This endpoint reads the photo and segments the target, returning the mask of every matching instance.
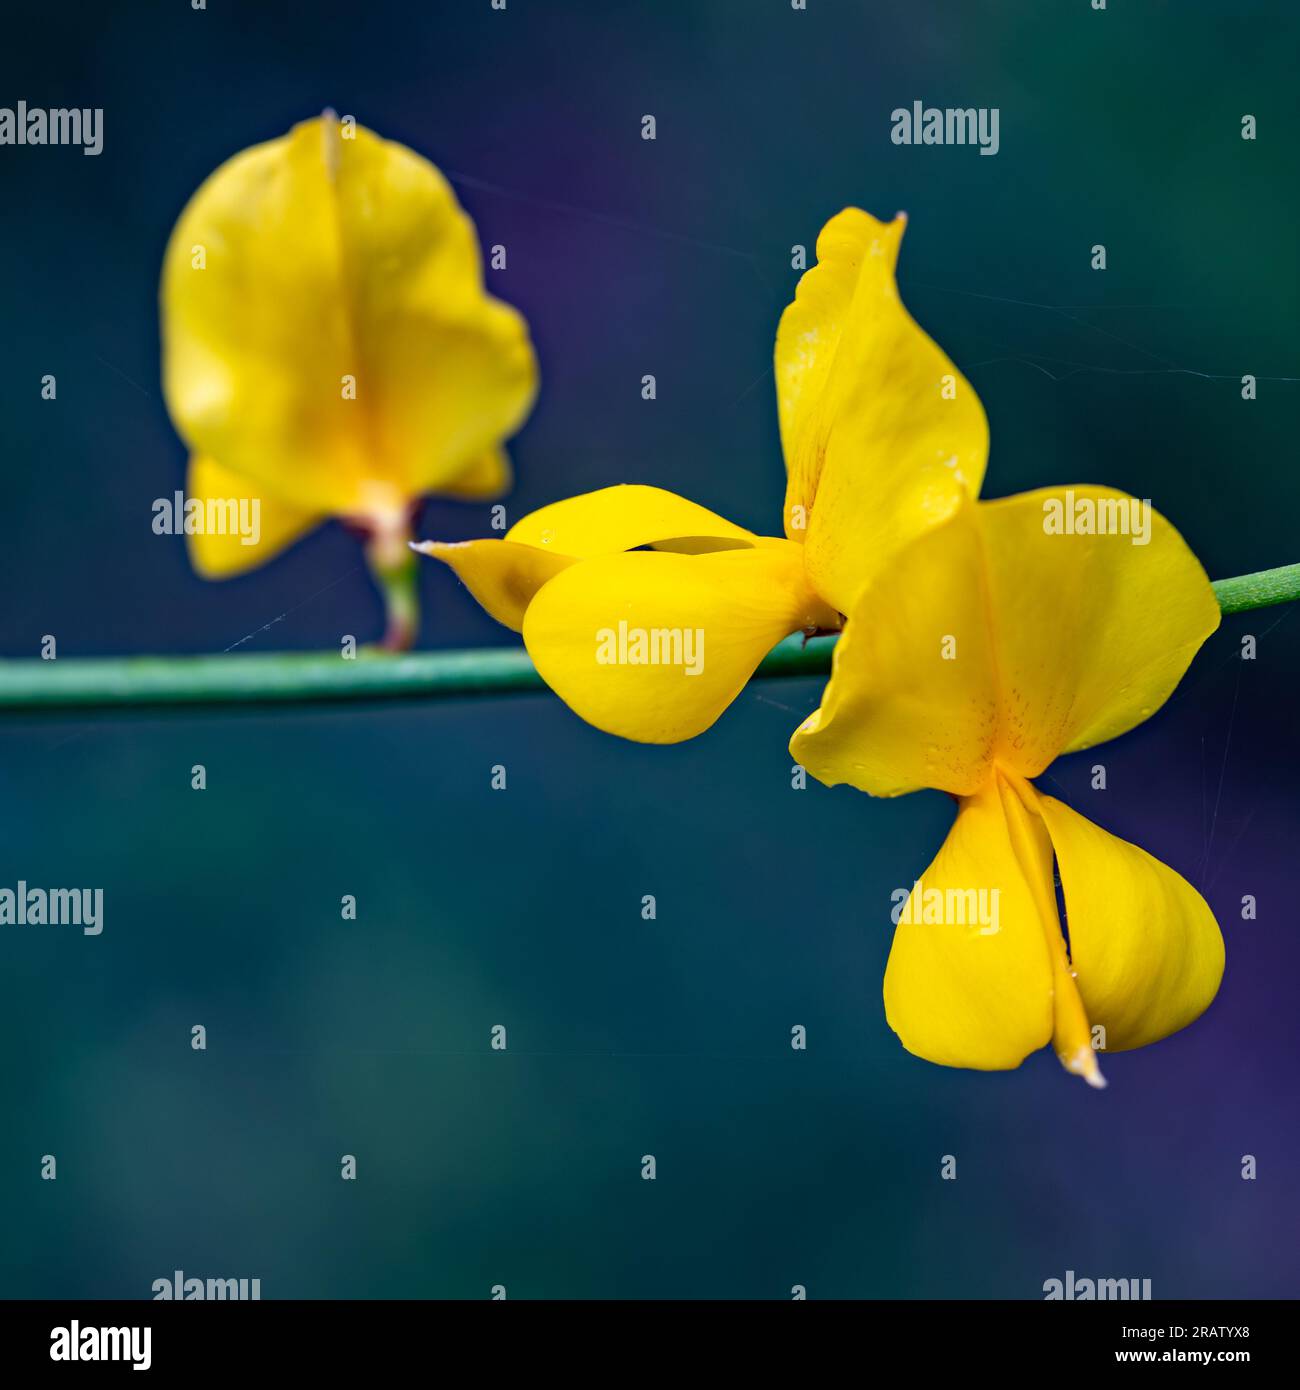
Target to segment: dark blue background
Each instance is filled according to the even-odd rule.
[[[937,793],[880,803],[845,789],[791,791],[786,739],[819,697],[815,680],[756,683],[708,736],[674,749],[644,749],[597,735],[548,695],[444,704],[5,720],[0,729],[0,881],[104,886],[104,935],[0,928],[0,1293],[139,1297],[170,1272],[262,1278],[263,1296],[584,1296],[913,1296],[1037,1296],[1052,1276],[1151,1277],[1156,1296],[1285,1295],[1297,1290],[1296,772],[1300,628],[1280,608],[1226,621],[1164,712],[1114,746],[1057,764],[1044,785],[1203,887],[1228,939],[1222,995],[1187,1033],[1108,1063],[1109,1091],[1091,1094],[1043,1052],[1009,1075],[941,1070],[907,1056],[882,1020],[890,893],[925,869],[952,816]],[[981,392],[992,426],[987,496],[1055,482],[1106,482],[1155,500],[1218,577],[1297,560],[1297,15],[1290,4],[865,4],[844,0],[633,3],[250,4],[162,4],[72,4],[6,16],[0,104],[103,106],[105,152],[0,147],[0,653],[31,657],[51,632],[61,655],[328,647],[381,621],[353,539],[330,525],[250,577],[215,586],[193,576],[180,540],[152,535],[150,501],[182,485],[184,453],[160,401],[156,293],[161,250],[186,197],[220,161],[329,105],[431,157],[451,177],[485,241],[510,249],[491,287],[529,316],[543,374],[539,405],[516,442],[512,512],[623,479],[667,485],[764,532],[777,530],[783,479],[769,362],[777,317],[794,290],[790,252],[845,203],[911,217],[900,270],[904,299]],[[1001,152],[892,146],[888,112],[912,102],[1000,107]],[[511,642],[439,567],[426,565],[424,647]],[[485,507],[431,502],[421,533],[451,538],[485,533]],[[1260,638],[1256,662],[1237,659],[1243,632]],[[358,1156],[358,1182],[339,1181],[341,1154]],[[57,403],[38,399],[43,373],[58,375]],[[340,921],[342,894],[358,895],[359,921]],[[58,1182],[38,1178],[43,1153],[58,1155]],[[1244,372],[1259,375],[1259,400],[1240,400]],[[1107,272],[1088,269],[1094,242],[1108,246]]]

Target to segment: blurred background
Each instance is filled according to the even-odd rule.
[[[1120,742],[1056,764],[1042,785],[1201,886],[1227,937],[1227,978],[1206,1018],[1163,1044],[1108,1060],[1109,1091],[1094,1095],[1042,1052],[1011,1074],[946,1071],[909,1056],[885,1025],[881,1000],[892,891],[922,873],[951,823],[951,801],[932,792],[890,802],[790,782],[789,733],[818,702],[819,681],[762,681],[695,743],[651,750],[600,736],[548,695],[430,704],[5,718],[0,727],[0,882],[104,887],[104,933],[0,927],[0,1294],[144,1298],[160,1276],[260,1277],[265,1297],[593,1297],[920,1297],[1039,1297],[1049,1277],[1150,1277],[1155,1297],[1294,1296],[1300,1275],[1297,942],[1300,619],[1281,607],[1226,620],[1164,711]],[[619,480],[668,486],[758,531],[778,531],[783,482],[770,363],[775,324],[797,281],[790,254],[846,203],[911,216],[899,271],[904,301],[979,390],[992,426],[988,497],[1052,483],[1105,482],[1155,501],[1218,578],[1297,560],[1297,47],[1300,19],[1291,3],[868,3],[864,0],[655,0],[269,4],[31,6],[6,18],[0,105],[104,107],[104,151],[0,147],[0,655],[32,657],[50,632],[61,655],[333,648],[382,625],[356,542],[332,524],[249,576],[218,585],[194,577],[181,539],[153,535],[151,501],[183,485],[184,452],[161,403],[156,294],[162,247],[189,194],[226,157],[330,106],[434,159],[507,265],[488,285],[528,315],[542,367],[540,403],[516,440],[510,514]],[[912,104],[999,107],[1001,151],[891,145],[890,110]],[[512,643],[440,566],[424,565],[424,648]],[[430,502],[419,533],[454,539],[488,533],[487,506]]]

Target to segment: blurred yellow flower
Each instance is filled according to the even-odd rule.
[[[886,224],[850,208],[829,221],[817,241],[818,264],[804,275],[779,327],[774,357],[779,415],[787,472],[783,538],[759,536],[671,493],[647,486],[616,486],[542,508],[519,521],[503,538],[416,547],[450,565],[494,618],[521,632],[536,666],[548,683],[579,715],[601,729],[638,741],[669,744],[707,730],[739,692],[767,651],[790,632],[838,629],[860,591],[907,541],[943,521],[980,487],[988,452],[987,422],[975,392],[904,309],[894,275],[905,219]]]
[[[1066,1069],[1104,1085],[1095,1053],[1135,1048],[1158,1040],[1192,1022],[1214,998],[1223,972],[1224,944],[1208,904],[1186,880],[1142,850],[1111,835],[1030,784],[1059,755],[1117,737],[1149,717],[1169,696],[1202,643],[1219,626],[1220,610],[1203,568],[1175,530],[1148,506],[1101,487],[1055,488],[961,508],[949,521],[910,544],[861,596],[838,645],[822,706],[805,722],[790,744],[792,755],[816,777],[832,786],[842,781],[879,797],[939,787],[958,799],[958,819],[899,915],[883,991],[889,1023],[910,1052],[940,1064],[990,1070],[1012,1068],[1050,1042]],[[1089,507],[1094,518],[1147,506],[1145,539],[1112,529],[1065,532],[1051,522]],[[1053,861],[1058,864],[1067,916],[1068,943],[1057,913]],[[996,903],[996,913],[969,914],[973,903]]]
[[[164,391],[174,423],[191,451],[186,493],[201,504],[257,500],[260,519],[256,544],[232,528],[189,535],[192,563],[206,578],[224,578],[263,563],[326,518],[339,517],[366,538],[368,558],[390,600],[390,645],[405,645],[413,635],[407,542],[416,500],[428,493],[474,498],[498,496],[510,483],[509,463],[500,445],[523,421],[536,393],[536,366],[525,322],[516,311],[485,293],[475,230],[442,175],[421,156],[329,112],[228,160],[201,186],[180,216],[166,249],[161,286]]]

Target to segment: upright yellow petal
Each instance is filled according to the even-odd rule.
[[[804,275],[778,329],[775,359],[780,424],[788,474],[785,510],[786,535],[806,544],[809,578],[818,592],[841,612],[849,613],[860,591],[910,539],[949,516],[965,497],[978,495],[988,456],[988,428],[983,409],[972,387],[907,312],[899,299],[894,273],[905,220],[902,214],[888,225],[853,207],[830,219],[817,241],[818,264]]]
[[[947,840],[912,891],[897,925],[884,981],[886,1018],[908,1051],[938,1064],[984,1070],[1010,1069],[1053,1039],[1053,965],[1038,905],[1013,842],[998,787],[992,781],[977,795],[963,800]]]
[[[978,506],[1004,701],[1003,750],[1009,762],[1027,776],[1037,775],[1059,754],[1109,740],[1141,723],[1167,700],[1205,639],[1219,626],[1221,612],[1204,569],[1173,526],[1146,503],[1109,488],[1081,485],[1042,489]],[[1074,534],[1055,531],[1058,516],[1073,515]],[[1078,525],[1109,527],[1106,534],[1078,533]]]
[[[816,626],[829,615],[805,586],[799,549],[784,541],[760,548],[742,548],[697,555],[638,551],[584,560],[562,571],[537,592],[525,614],[523,632],[527,648],[543,678],[579,716],[604,731],[642,742],[671,744],[707,730],[743,687],[764,655],[790,632]]]
[[[1224,968],[1224,942],[1212,912],[1200,894],[1176,872],[1136,846],[1110,834],[1052,797],[1038,796],[1060,869],[1066,907],[1071,960],[1090,1021],[1104,1028],[1106,1051],[1127,1050],[1157,1041],[1193,1022],[1208,1006],[1217,992]]]
[[[166,251],[161,288],[165,392],[174,422],[193,449],[304,509],[392,522],[415,496],[455,480],[521,423],[535,392],[535,365],[525,326],[518,313],[485,294],[474,229],[438,170],[414,152],[326,115],[232,158],[203,184],[179,218]]]
[[[751,545],[755,535],[703,507],[664,489],[647,485],[627,484],[611,486],[544,506],[521,519],[505,535],[508,540],[582,558],[611,554],[659,543],[696,539],[736,545]]]
[[[973,794],[987,783],[992,769],[1001,706],[981,576],[983,561],[979,532],[972,515],[962,514],[912,542],[861,598],[835,648],[832,677],[823,694],[822,705],[796,732],[789,747],[794,758],[827,785],[846,783],[877,796],[895,796],[929,786],[961,796]]]
[[[324,520],[321,515],[298,508],[277,498],[258,485],[203,456],[193,456],[190,461],[185,493],[187,501],[195,501],[203,508],[204,528],[186,535],[193,568],[205,579],[220,579],[234,576],[264,563]],[[224,529],[209,529],[206,523],[210,504],[215,506],[214,517],[224,518]],[[237,524],[241,515],[257,522],[246,538]]]
[[[860,598],[841,640],[822,706],[797,732],[791,746],[794,757],[824,782],[846,782],[876,795],[894,795],[926,785],[969,795],[997,763],[1026,778],[1038,775],[1061,753],[1116,736],[1145,719],[1168,698],[1196,651],[1219,622],[1219,608],[1202,567],[1171,525],[1151,510],[1143,544],[1124,534],[1059,534],[1043,528],[1057,500],[1128,507],[1137,501],[1105,488],[1045,489],[996,502],[963,505],[949,520],[912,543]]]

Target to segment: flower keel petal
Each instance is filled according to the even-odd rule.
[[[500,539],[482,539],[460,543],[422,542],[413,548],[449,565],[488,613],[498,621],[516,631],[522,631],[527,608],[541,587],[574,562],[571,557]]]
[[[743,687],[764,655],[788,633],[820,623],[825,611],[806,589],[798,547],[782,542],[773,546],[696,555],[640,551],[582,561],[561,573],[540,590],[528,608],[522,627],[526,646],[543,678],[579,716],[606,732],[642,742],[671,743],[692,737],[710,727]]]

